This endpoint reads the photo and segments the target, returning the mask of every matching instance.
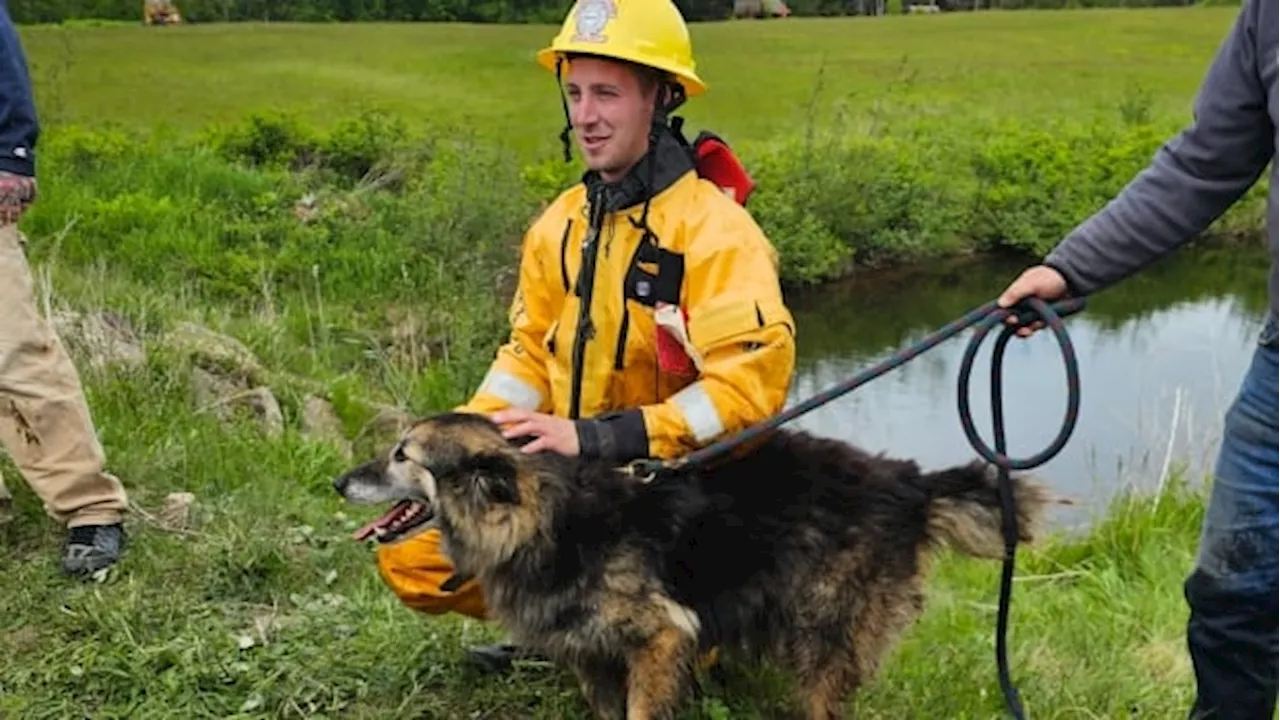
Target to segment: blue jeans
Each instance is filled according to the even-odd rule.
[[[1278,481],[1277,456],[1277,350],[1273,344],[1259,344],[1235,400],[1225,416],[1222,444],[1216,466],[1214,483],[1204,521],[1196,566],[1183,586],[1191,614],[1187,625],[1187,643],[1197,682],[1197,696],[1189,717],[1219,720],[1270,720],[1274,711],[1277,693],[1277,500]]]

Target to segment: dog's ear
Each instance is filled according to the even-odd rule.
[[[517,469],[513,461],[503,454],[497,453],[485,453],[475,457],[469,467],[477,489],[490,502],[506,504],[519,504],[520,500],[516,482]]]

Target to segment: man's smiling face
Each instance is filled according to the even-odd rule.
[[[656,85],[646,87],[636,72],[624,63],[581,55],[570,60],[566,81],[566,91],[574,133],[589,169],[599,172],[606,182],[616,182],[645,155],[653,112]]]

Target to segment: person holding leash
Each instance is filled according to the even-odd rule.
[[[1209,68],[1196,101],[1194,121],[1160,148],[1147,168],[1137,175],[1117,197],[1071,232],[1041,263],[1023,272],[1001,294],[997,303],[1006,308],[1031,295],[1047,301],[1097,292],[1137,272],[1186,243],[1209,226],[1254,185],[1270,162],[1271,169],[1267,211],[1267,234],[1272,261],[1269,279],[1270,308],[1250,365],[1224,421],[1224,431],[1195,566],[1183,586],[1190,613],[1186,637],[1198,687],[1190,718],[1263,720],[1273,717],[1277,693],[1277,507],[1278,493],[1277,432],[1277,179],[1275,159],[1277,130],[1277,0],[1248,0]],[[1034,326],[1018,331],[1025,337],[1039,329]]]
[[[105,460],[75,367],[57,336],[39,313],[25,251],[26,240],[16,225],[36,197],[35,149],[39,131],[25,55],[5,4],[0,2],[0,441],[30,486],[41,499],[48,514],[69,529],[61,563],[64,573],[86,577],[119,561],[124,543],[123,518],[128,499],[120,480],[104,470]],[[0,482],[0,505],[9,506],[12,498]],[[0,509],[7,516],[8,506]]]
[[[537,53],[537,61],[561,83],[566,126],[561,135],[567,161],[572,133],[589,170],[542,213],[524,237],[517,286],[510,310],[511,333],[472,399],[459,410],[489,414],[512,437],[532,438],[523,449],[607,459],[620,465],[637,458],[674,458],[781,411],[787,397],[795,361],[794,321],[781,295],[776,251],[742,204],[751,189],[708,181],[701,159],[726,156],[727,147],[712,134],[688,143],[669,116],[684,100],[708,89],[696,71],[685,20],[670,0],[618,3],[608,0],[578,0],[550,46]],[[440,548],[440,531],[433,528],[378,546],[376,563],[385,582],[406,606],[430,614],[456,612],[484,619],[484,599],[474,580],[443,590],[454,571]],[[474,649],[469,657],[490,667],[505,667],[520,650],[502,644]]]

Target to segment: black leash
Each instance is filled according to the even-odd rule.
[[[1036,297],[1025,301],[1053,332],[1063,356],[1067,378],[1068,404],[1058,435],[1048,447],[1030,458],[1013,459],[1008,456],[1003,414],[1002,371],[1004,350],[1019,328],[1006,324],[996,340],[992,353],[990,385],[995,450],[985,445],[978,433],[970,411],[967,391],[977,350],[987,335],[1004,318],[989,316],[978,325],[961,361],[957,390],[958,409],[965,434],[975,452],[998,467],[998,489],[1002,506],[1002,527],[1005,544],[999,598],[996,637],[996,651],[999,679],[1007,707],[1014,718],[1021,720],[1025,718],[1020,697],[1009,676],[1006,639],[1018,534],[1017,518],[1009,475],[1011,470],[1026,470],[1046,463],[1064,447],[1078,419],[1080,392],[1077,358],[1061,318],[1084,308],[1084,299],[1074,301],[1059,314]]]
[[[840,384],[817,394],[784,412],[680,458],[670,460],[652,459],[639,460],[630,465],[631,472],[642,477],[655,476],[704,463],[760,436],[900,366],[968,328],[976,328],[962,359],[957,386],[958,409],[964,433],[977,454],[998,467],[998,487],[1002,508],[1002,530],[1005,544],[999,600],[996,646],[999,679],[1009,712],[1019,720],[1024,718],[1021,700],[1009,677],[1006,637],[1018,532],[1009,472],[1037,467],[1054,457],[1065,445],[1077,422],[1080,397],[1078,362],[1062,319],[1085,308],[1085,299],[1077,298],[1049,304],[1035,297],[1025,299],[1010,309],[999,308],[994,300],[979,307]],[[1044,323],[1054,335],[1063,356],[1067,377],[1068,405],[1060,431],[1052,443],[1040,453],[1025,459],[1011,459],[1007,454],[1004,424],[1001,374],[1004,350],[1018,329],[1039,321]],[[983,442],[973,420],[967,393],[976,352],[990,331],[998,325],[1004,326],[993,348],[991,371],[991,390],[994,450]],[[1004,322],[1012,314],[1018,319],[1015,325]]]

